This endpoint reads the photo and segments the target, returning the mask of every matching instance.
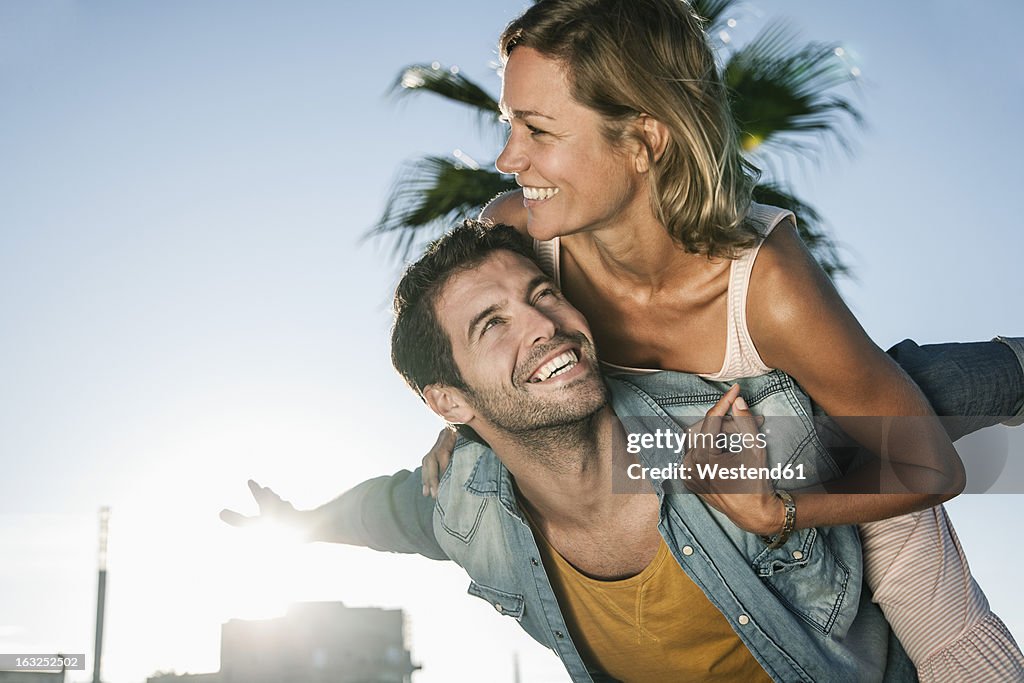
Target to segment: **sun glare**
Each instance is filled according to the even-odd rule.
[[[239,532],[231,552],[226,554],[231,558],[221,568],[220,581],[212,582],[211,588],[223,599],[224,621],[230,618],[249,619],[264,619],[283,615],[288,605],[296,599],[298,566],[297,558],[303,545],[301,534],[294,527],[274,522],[265,522]]]

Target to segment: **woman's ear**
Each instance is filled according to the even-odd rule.
[[[641,114],[638,119],[639,131],[645,143],[645,149],[637,156],[636,163],[637,172],[644,173],[650,170],[651,163],[659,160],[664,153],[669,141],[669,132],[667,127],[660,121],[646,114]]]
[[[430,384],[423,389],[423,398],[431,410],[450,424],[467,424],[475,415],[471,406],[466,402],[464,394],[460,391],[452,387],[438,384]]]

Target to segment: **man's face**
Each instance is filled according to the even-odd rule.
[[[509,433],[522,433],[577,422],[597,412],[607,404],[607,391],[599,371],[594,347],[585,318],[565,300],[560,291],[530,260],[512,252],[503,250],[492,253],[480,266],[454,275],[442,290],[436,304],[437,318],[451,341],[454,360],[468,387],[464,398],[484,424],[470,423],[478,430],[487,424]]]

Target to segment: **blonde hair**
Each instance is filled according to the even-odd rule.
[[[508,25],[500,38],[499,53],[504,63],[516,47],[529,47],[564,66],[574,100],[602,115],[606,122],[605,136],[615,145],[630,135],[645,145],[650,162],[649,179],[654,213],[687,252],[734,258],[737,251],[754,243],[758,235],[745,221],[758,171],[742,155],[725,88],[699,18],[680,0],[541,0]],[[662,154],[658,157],[634,122],[643,113],[666,125],[670,137]]]

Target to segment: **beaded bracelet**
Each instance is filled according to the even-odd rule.
[[[767,544],[768,549],[775,549],[785,544],[794,530],[795,525],[796,511],[795,501],[788,491],[777,489],[774,494],[783,501],[785,512],[784,522],[781,531],[773,537],[765,536],[761,536],[762,541]]]

